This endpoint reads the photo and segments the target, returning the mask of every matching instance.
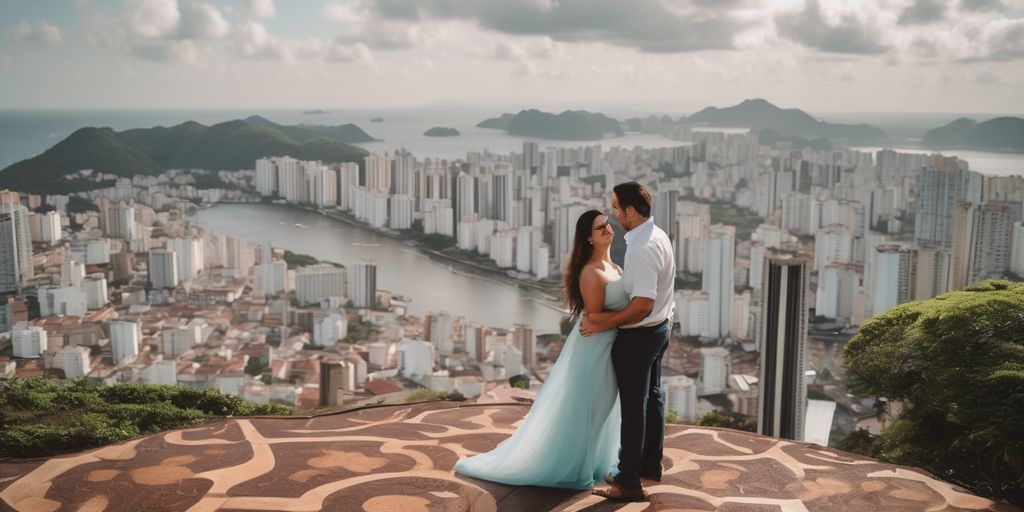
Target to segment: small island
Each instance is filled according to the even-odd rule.
[[[442,127],[436,126],[427,130],[423,135],[430,137],[446,137],[459,136],[460,132],[456,128]]]
[[[521,111],[517,114],[506,113],[497,118],[488,119],[477,124],[478,127],[504,130],[507,134],[523,137],[557,140],[569,140],[582,141],[599,140],[611,137],[620,137],[624,134],[618,121],[599,113],[569,110],[556,114],[531,109]]]

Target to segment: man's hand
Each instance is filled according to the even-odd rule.
[[[588,337],[597,332],[595,329],[596,326],[590,316],[584,316],[579,329],[581,334]]]
[[[608,329],[604,324],[611,318],[611,312],[597,312],[584,315],[580,327],[580,333],[585,336],[589,336]]]

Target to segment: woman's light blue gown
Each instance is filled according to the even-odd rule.
[[[514,434],[491,451],[461,460],[455,465],[455,471],[470,477],[507,484],[582,489],[601,483],[605,476],[617,472],[621,420],[620,416],[617,384],[611,360],[611,350],[617,331],[613,329],[586,337],[580,334],[578,321],[524,421]],[[620,280],[606,284],[604,310],[620,310],[629,302]]]

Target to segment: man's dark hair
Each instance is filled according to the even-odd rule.
[[[636,182],[627,182],[616,185],[612,190],[616,196],[620,208],[624,211],[628,207],[632,206],[638,214],[644,217],[651,217],[651,196],[647,189],[642,185]]]

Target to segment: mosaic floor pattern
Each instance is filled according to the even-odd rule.
[[[363,512],[478,511],[769,511],[792,512],[829,511],[1014,511],[1019,509],[980,498],[917,470],[885,464],[830,449],[733,431],[689,426],[668,425],[663,482],[648,488],[650,503],[614,504],[580,491],[499,485],[455,475],[451,470],[458,458],[489,450],[511,434],[529,409],[521,405],[459,406],[449,401],[413,405],[380,407],[316,418],[236,418],[192,429],[168,432],[90,451],[42,460],[0,462],[0,509],[37,512],[74,511],[88,512],[161,510],[206,511],[359,511]]]

